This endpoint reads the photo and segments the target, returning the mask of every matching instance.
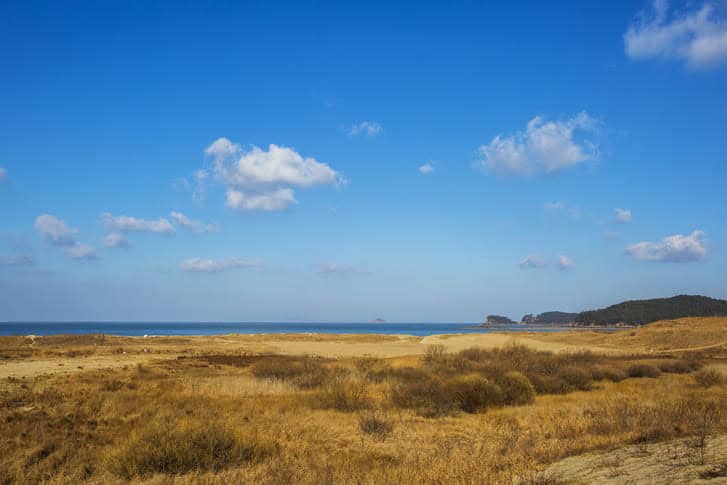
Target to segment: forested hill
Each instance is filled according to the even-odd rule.
[[[581,312],[576,318],[577,323],[583,325],[593,324],[600,325],[607,325],[621,323],[634,324],[638,325],[666,319],[672,319],[686,317],[727,316],[727,301],[696,295],[679,295],[669,298],[626,301],[603,309]]]

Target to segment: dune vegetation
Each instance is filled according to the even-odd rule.
[[[726,476],[727,457],[711,445],[727,434],[727,382],[720,354],[714,349],[663,353],[569,351],[556,353],[512,343],[492,348],[473,347],[453,352],[443,345],[427,345],[421,354],[386,358],[366,356],[340,358],[258,352],[242,346],[215,349],[189,347],[155,354],[155,359],[106,369],[82,368],[100,337],[59,338],[41,352],[44,359],[55,353],[69,372],[5,377],[0,384],[0,483],[123,483],[129,481],[152,483],[561,483],[562,479],[550,466],[566,458],[637,445],[647,456],[651,445],[672,442],[696,473]],[[2,338],[0,346],[5,356],[0,365],[36,358],[22,351],[23,339]],[[124,355],[135,341],[106,339],[104,353]]]

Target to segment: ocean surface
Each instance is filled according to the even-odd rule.
[[[63,334],[85,334],[98,333],[127,336],[162,335],[192,336],[197,335],[282,333],[375,334],[399,334],[421,336],[439,334],[481,333],[524,330],[548,332],[573,328],[527,325],[505,325],[489,328],[480,327],[473,323],[313,323],[228,323],[206,322],[61,322],[54,323],[14,322],[0,323],[0,335],[40,335]]]

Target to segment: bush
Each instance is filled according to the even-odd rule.
[[[607,365],[598,365],[590,368],[592,379],[598,381],[604,380],[608,380],[614,382],[620,382],[628,377],[625,371],[618,367]]]
[[[362,432],[382,441],[394,430],[394,423],[384,415],[376,412],[363,413],[359,418],[359,427]]]
[[[278,448],[277,443],[254,436],[245,436],[217,423],[205,423],[193,421],[179,421],[172,423],[155,423],[135,433],[118,448],[108,455],[106,463],[110,471],[126,479],[158,473],[169,474],[180,474],[192,471],[216,471],[229,467],[258,461],[275,453]]]
[[[444,380],[437,376],[425,374],[422,378],[415,380],[401,382],[393,386],[390,391],[390,400],[398,407],[413,409],[419,414],[426,417],[435,417],[449,414],[456,410],[455,403]]]
[[[702,369],[694,375],[695,381],[701,386],[707,388],[717,385],[723,384],[725,381],[725,377],[718,371],[714,369]]]
[[[423,358],[424,365],[432,365],[442,360],[445,353],[445,349],[444,345],[440,344],[431,345],[426,348]]]
[[[589,390],[592,386],[592,376],[588,371],[574,366],[568,366],[558,371],[556,377],[566,382],[569,390]]]
[[[391,375],[391,367],[388,363],[381,359],[373,357],[363,357],[355,360],[355,365],[359,373],[365,378],[375,383],[382,383],[387,377]]]
[[[503,399],[503,393],[499,386],[480,376],[464,376],[455,379],[447,384],[448,391],[452,398],[456,407],[468,413],[475,413],[483,411],[490,407],[502,405]]]
[[[529,374],[529,378],[537,393],[542,394],[565,394],[570,390],[567,382],[560,378],[546,375]]]
[[[660,371],[667,373],[676,373],[678,374],[689,373],[699,369],[700,365],[697,361],[687,360],[670,360],[659,364]]]
[[[523,405],[533,403],[535,398],[535,390],[529,379],[521,373],[516,371],[511,371],[502,376],[498,383],[502,390],[503,399],[503,403],[507,405]]]
[[[337,372],[325,366],[320,358],[308,357],[270,356],[257,362],[251,366],[251,372],[255,377],[279,380],[287,380],[301,388],[314,388],[322,386],[335,377]]]
[[[654,378],[659,377],[660,373],[659,369],[652,365],[646,364],[636,364],[628,367],[627,373],[629,377],[638,378]]]
[[[317,407],[325,409],[335,409],[339,411],[350,412],[370,407],[371,402],[367,394],[367,388],[365,382],[361,381],[357,381],[341,376],[328,383],[318,395]]]

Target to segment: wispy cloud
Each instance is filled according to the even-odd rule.
[[[219,230],[219,226],[215,224],[207,224],[200,221],[191,219],[181,212],[172,211],[170,214],[171,219],[180,226],[198,233],[207,232],[215,232]]]
[[[86,244],[77,243],[64,249],[66,253],[71,259],[78,260],[93,260],[98,259],[96,252],[94,247]]]
[[[1,167],[0,168],[0,183],[6,182],[8,177],[7,175],[7,171],[5,168]]]
[[[625,224],[631,222],[632,218],[632,214],[630,210],[629,209],[619,208],[615,208],[614,211],[616,214],[616,218],[619,223],[623,223]]]
[[[680,11],[671,11],[668,0],[654,0],[649,10],[640,13],[624,35],[625,54],[632,59],[674,59],[683,61],[691,68],[707,68],[716,66],[727,62],[727,20],[722,14],[725,10],[716,9],[712,3],[706,2],[696,9]]]
[[[543,207],[546,211],[555,212],[564,212],[571,216],[575,220],[579,220],[581,217],[581,212],[579,208],[571,206],[561,201],[554,201],[550,202],[544,202]]]
[[[688,235],[683,235],[679,234],[666,237],[657,242],[651,242],[647,241],[638,243],[627,247],[626,252],[631,255],[634,259],[647,261],[662,262],[672,262],[676,263],[685,262],[692,262],[700,260],[706,255],[707,249],[704,240],[704,231],[696,230]]]
[[[547,263],[544,259],[537,255],[529,255],[523,259],[519,264],[520,268],[525,269],[532,269],[545,267]]]
[[[317,266],[317,272],[322,275],[329,276],[342,276],[367,275],[371,273],[367,270],[346,264],[330,263],[322,263]]]
[[[293,149],[272,144],[265,150],[255,146],[245,149],[225,138],[220,138],[211,144],[205,151],[206,155],[212,158],[216,177],[226,188],[226,203],[229,208],[245,211],[281,211],[296,203],[293,187],[305,188],[320,185],[338,185],[345,184],[346,180],[327,164],[319,162],[313,158],[305,158]]]
[[[576,138],[576,134],[594,132],[598,125],[597,121],[589,116],[585,111],[563,121],[546,121],[542,116],[537,116],[528,122],[525,131],[506,136],[496,135],[489,144],[480,146],[478,150],[481,157],[478,163],[479,167],[488,172],[503,175],[523,175],[550,174],[597,158],[598,152],[597,147],[593,141]]]
[[[188,272],[215,273],[240,268],[258,268],[262,266],[260,262],[246,260],[238,257],[228,258],[229,259],[219,260],[197,258],[193,258],[185,260],[180,264],[180,270]]]
[[[378,123],[374,121],[363,121],[352,126],[349,131],[349,135],[353,136],[364,135],[370,137],[374,137],[380,135],[383,131],[383,127]]]
[[[31,256],[23,254],[14,254],[12,255],[0,255],[0,267],[5,266],[29,266],[33,264],[33,260]]]
[[[109,230],[122,233],[135,232],[142,232],[164,234],[173,234],[176,232],[170,221],[162,217],[156,220],[147,220],[124,215],[114,216],[110,213],[106,212],[101,215],[102,222]]]

